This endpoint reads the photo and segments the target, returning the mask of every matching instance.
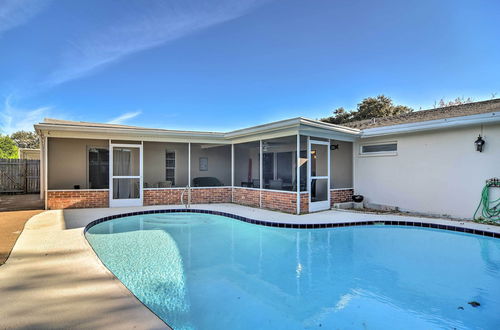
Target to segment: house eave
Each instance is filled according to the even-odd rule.
[[[465,116],[448,118],[435,120],[412,123],[365,129],[361,131],[361,138],[367,138],[392,135],[426,131],[462,127],[484,124],[489,124],[500,123],[500,112],[492,112],[487,113]]]

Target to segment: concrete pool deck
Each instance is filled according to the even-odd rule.
[[[0,268],[0,328],[121,328],[154,329],[169,328],[159,318],[137,300],[113,274],[107,270],[97,257],[83,235],[83,229],[90,221],[110,215],[147,210],[181,208],[181,206],[156,206],[101,209],[82,209],[47,211],[32,217],[26,224],[24,231],[18,239],[7,262]],[[285,223],[326,223],[364,221],[410,221],[441,224],[500,233],[500,227],[484,225],[474,223],[388,214],[371,214],[334,210],[298,216],[232,204],[210,204],[206,205],[193,205],[193,209],[213,210],[230,213],[253,219]]]

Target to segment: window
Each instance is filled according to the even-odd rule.
[[[175,171],[176,159],[176,155],[175,151],[171,150],[167,150],[166,153],[166,181],[170,181],[173,187],[175,184]]]
[[[90,147],[88,150],[88,177],[89,189],[109,189],[109,151],[104,148],[100,148]]]
[[[397,143],[395,142],[387,142],[389,143],[372,144],[366,145],[362,145],[360,150],[362,155],[395,155],[397,151]]]

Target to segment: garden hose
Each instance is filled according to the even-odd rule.
[[[494,178],[487,180],[481,194],[481,198],[478,206],[474,214],[473,219],[476,220],[488,220],[498,222],[500,222],[500,198],[490,201],[490,188],[495,187],[500,188],[500,180],[497,178]],[[481,208],[480,216],[477,214]]]

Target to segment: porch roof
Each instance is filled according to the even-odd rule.
[[[298,117],[226,132],[212,132],[162,129],[101,123],[81,122],[53,119],[47,118],[41,123],[34,125],[37,132],[43,136],[55,137],[105,139],[169,142],[219,143],[224,144],[239,143],[264,139],[274,138],[299,134],[349,141],[354,141],[360,134],[361,130],[300,117]]]

